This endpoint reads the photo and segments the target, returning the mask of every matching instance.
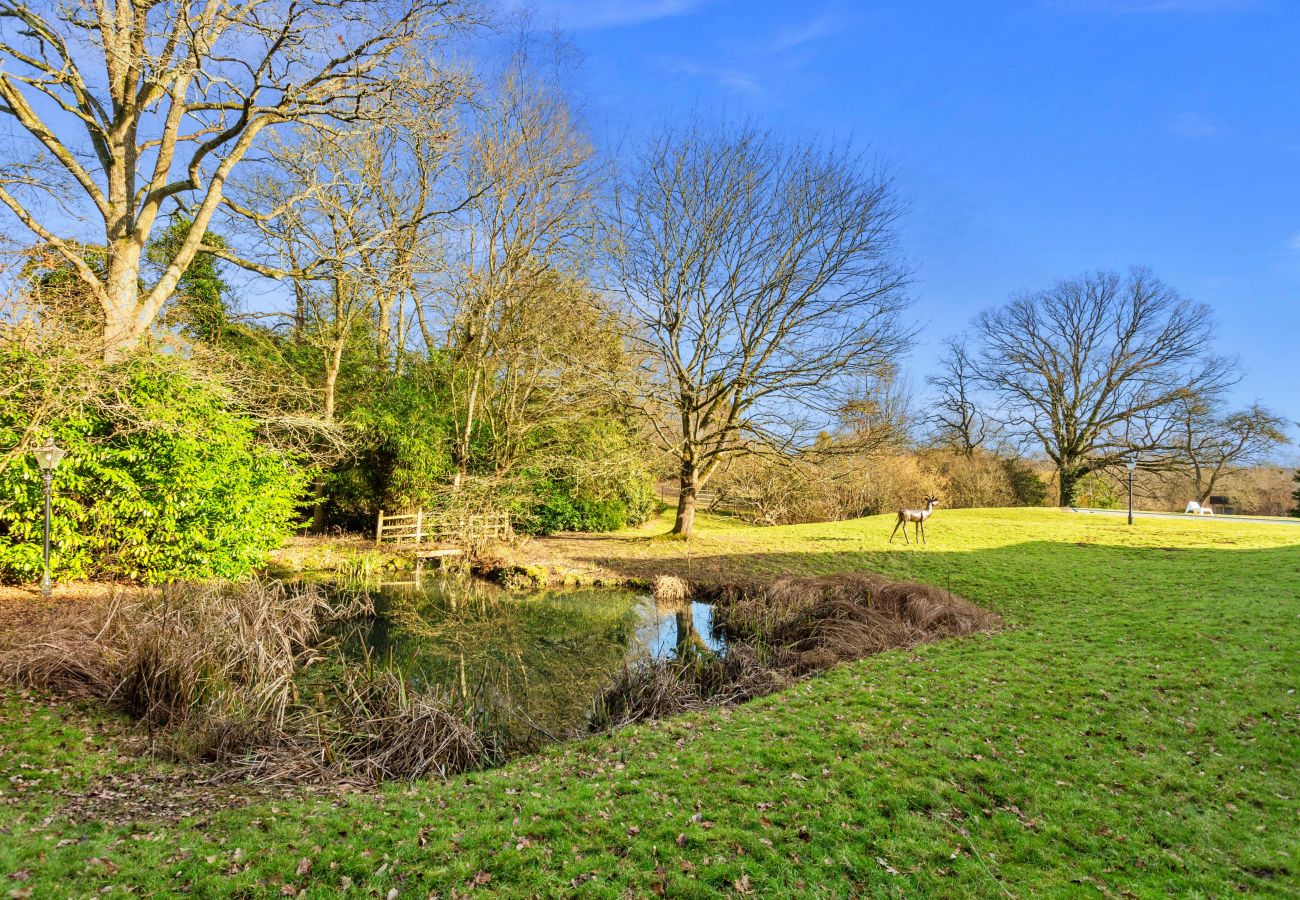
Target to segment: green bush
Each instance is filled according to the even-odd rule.
[[[356,390],[349,394],[350,407],[344,422],[353,452],[325,474],[328,522],[355,530],[373,529],[375,515],[381,508],[391,511],[422,507],[435,509],[453,476],[454,468],[450,453],[452,427],[443,398],[426,373],[418,369],[401,377],[379,372],[372,373],[366,393]]]
[[[626,505],[618,499],[598,500],[576,497],[557,491],[543,498],[526,511],[521,524],[525,530],[541,534],[547,534],[562,531],[615,531],[628,524],[628,514]]]
[[[634,466],[625,471],[607,476],[599,481],[565,476],[552,472],[544,475],[534,472],[525,475],[526,488],[512,505],[512,515],[516,529],[524,533],[547,534],[563,531],[613,531],[646,521],[655,510],[655,498],[648,474]]]
[[[297,461],[259,442],[255,420],[232,407],[221,385],[195,377],[185,359],[159,354],[142,354],[105,371],[97,381],[103,389],[43,424],[41,429],[68,452],[54,476],[53,567],[58,578],[109,577],[156,583],[173,579],[239,576],[260,564],[294,525],[308,475]],[[0,469],[0,578],[12,581],[35,581],[41,571],[42,489],[40,474],[31,456],[23,453]],[[20,395],[0,405],[0,446],[15,446],[29,425],[31,411]],[[40,359],[6,360],[35,372]]]
[[[1122,497],[1116,486],[1101,473],[1090,472],[1078,479],[1074,494],[1076,506],[1104,509],[1118,509],[1123,506]]]
[[[1048,492],[1048,486],[1032,467],[1018,458],[1010,457],[1002,460],[1002,465],[1017,505],[1022,506],[1041,506],[1045,503]]]
[[[535,458],[550,465],[533,465],[524,470],[511,507],[516,529],[526,533],[547,534],[562,531],[611,531],[646,521],[656,509],[653,486],[644,455],[626,425],[613,419],[593,419],[577,427],[569,427],[561,434],[542,435],[548,444]]]

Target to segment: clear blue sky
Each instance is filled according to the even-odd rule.
[[[904,223],[903,243],[917,274],[915,314],[924,327],[909,373],[920,388],[939,337],[962,329],[975,313],[1013,293],[1098,267],[1149,266],[1177,291],[1213,306],[1220,324],[1218,351],[1241,356],[1248,370],[1237,401],[1261,400],[1294,420],[1300,418],[1300,3],[1294,0],[813,0],[533,0],[539,23],[559,24],[585,58],[575,85],[593,129],[605,140],[633,139],[648,124],[693,108],[754,116],[785,130],[854,138],[885,157],[910,208]]]

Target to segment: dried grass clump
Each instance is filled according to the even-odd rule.
[[[729,593],[720,597],[715,608],[715,621],[730,635],[759,642],[773,649],[778,664],[798,676],[888,649],[913,646],[921,642],[991,630],[1001,625],[1000,617],[947,591],[915,582],[895,581],[873,573],[849,573],[829,576],[781,578],[766,589],[744,594]]]
[[[278,581],[255,579],[242,582],[168,585],[157,592],[113,604],[99,640],[115,655],[120,680],[111,697],[151,727],[195,721],[218,725],[222,754],[234,749],[231,737],[246,726],[282,728],[294,693],[293,677],[320,636],[321,624],[330,616],[330,605],[323,590],[310,584],[291,588]]]
[[[412,691],[399,672],[369,667],[349,666],[342,669],[331,732],[323,738],[333,756],[351,772],[369,780],[422,778],[434,774],[443,777],[483,766],[491,754],[466,716],[450,700],[435,693]]]
[[[597,700],[593,708],[592,728],[601,730],[620,727],[638,722],[663,718],[704,708],[708,705],[703,695],[703,677],[695,667],[680,660],[652,659],[634,667],[626,667],[618,679]]]
[[[486,766],[497,757],[493,750],[485,745],[472,721],[455,703],[438,694],[411,690],[399,672],[347,663],[330,672],[334,683],[329,697],[319,696],[315,705],[298,709],[286,729],[274,733],[274,738],[228,761],[214,780],[282,784],[322,782],[372,783],[383,780],[443,777]]]
[[[103,625],[106,611],[103,607],[73,607],[61,612],[56,622],[49,623],[48,630],[34,634],[16,631],[6,634],[0,645],[0,676],[5,682],[77,700],[109,696],[118,683],[110,651],[96,639]]]
[[[689,588],[687,582],[675,575],[660,575],[655,580],[652,587],[652,595],[657,604],[671,608],[678,606],[686,602],[689,596]]]
[[[650,720],[659,719],[709,707],[733,705],[780,690],[791,682],[785,671],[773,666],[752,644],[741,643],[730,646],[724,656],[707,652],[693,652],[680,658],[647,660],[636,666],[626,668],[615,683],[599,698],[594,707],[591,722],[593,728],[602,730]]]
[[[150,593],[115,599],[107,608],[63,617],[61,625],[36,639],[4,648],[3,676],[12,682],[77,698],[104,698],[127,710],[154,731],[157,748],[179,758],[223,762],[226,774],[266,781],[374,780],[451,774],[482,765],[490,756],[467,715],[438,695],[411,691],[398,674],[370,665],[358,666],[338,657],[330,671],[331,693],[304,703],[299,694],[303,669],[330,661],[321,629],[328,624],[374,613],[369,598],[357,593],[332,603],[320,586],[255,579],[233,583],[175,584]]]
[[[877,652],[942,638],[996,629],[1001,618],[949,592],[919,583],[894,581],[868,572],[816,577],[785,577],[767,586],[739,583],[699,586],[694,593],[714,600],[714,621],[728,637],[726,655],[692,653],[680,659],[652,661],[626,672],[597,703],[592,719],[594,728],[611,728],[712,706],[729,705],[778,691],[802,676]]]

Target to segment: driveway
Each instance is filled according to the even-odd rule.
[[[1164,518],[1168,519],[1243,522],[1281,525],[1300,526],[1300,518],[1284,518],[1230,515],[1200,516],[1170,512],[1151,512],[1134,510],[1134,518]],[[1094,515],[1127,516],[1127,509],[1071,508],[1074,513]]]

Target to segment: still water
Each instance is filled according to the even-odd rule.
[[[711,605],[690,602],[663,608],[646,594],[615,588],[562,589],[520,595],[472,578],[427,575],[416,582],[380,587],[376,596],[376,617],[347,632],[343,641],[348,654],[400,669],[413,686],[447,691],[489,725],[509,747],[522,748],[584,730],[593,703],[627,666],[651,658],[668,658],[690,650],[722,651],[722,641],[714,630]]]

